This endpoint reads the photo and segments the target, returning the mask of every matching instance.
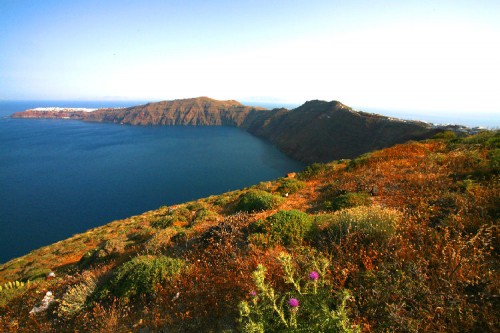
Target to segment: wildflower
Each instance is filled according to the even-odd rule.
[[[313,281],[315,281],[319,279],[319,273],[315,271],[312,271],[309,275],[309,279]]]
[[[254,291],[251,291],[250,294],[253,298],[254,297],[258,294]]]
[[[298,299],[294,298],[292,298],[288,301],[288,305],[292,308],[297,308],[299,306],[299,302]]]

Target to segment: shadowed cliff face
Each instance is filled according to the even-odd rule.
[[[305,162],[325,162],[334,159],[351,158],[367,152],[411,140],[428,138],[435,134],[436,130],[426,123],[411,121],[404,121],[373,114],[355,111],[339,102],[310,101],[293,110],[281,109],[266,110],[262,108],[245,106],[236,101],[219,101],[204,97],[197,98],[165,101],[121,109],[101,109],[93,112],[69,111],[37,111],[29,110],[11,115],[17,118],[65,118],[99,122],[109,122],[134,125],[181,125],[204,126],[235,126],[246,130],[250,133],[270,141],[285,153],[295,159]]]
[[[428,124],[391,119],[383,116],[355,111],[339,102],[310,101],[299,107],[290,111],[284,110],[279,110],[267,121],[255,124],[247,130],[251,133],[267,139],[293,158],[307,162],[325,162],[333,159],[352,158],[364,153],[414,139],[422,139],[432,136],[433,132]]]

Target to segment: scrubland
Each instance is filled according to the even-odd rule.
[[[339,160],[324,164],[312,164],[300,173],[247,188],[178,205],[161,208],[105,225],[37,250],[0,266],[0,332],[389,332],[499,332],[499,249],[500,183],[500,132],[490,131],[461,139],[448,133],[427,141],[411,142],[372,152],[351,160]],[[29,315],[30,310],[40,302],[47,291],[53,292],[54,300],[45,312]],[[45,278],[53,270],[55,279]]]

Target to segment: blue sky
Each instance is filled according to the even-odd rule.
[[[105,99],[160,100],[204,96],[221,99],[286,103],[301,103],[312,99],[337,100],[352,106],[425,112],[473,113],[478,112],[500,113],[498,100],[500,86],[500,0],[443,1],[411,0],[383,1],[379,0],[239,1],[206,1],[172,0],[156,1],[120,0],[52,1],[0,0],[0,99],[99,100]]]

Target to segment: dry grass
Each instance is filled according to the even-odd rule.
[[[290,254],[298,266],[305,265],[313,253],[320,254],[329,260],[330,268],[325,277],[334,290],[350,289],[355,301],[348,304],[349,317],[366,332],[433,331],[437,332],[460,331],[488,332],[498,330],[498,297],[500,290],[498,269],[500,201],[500,182],[498,168],[493,160],[497,146],[474,141],[461,143],[435,140],[410,143],[375,152],[351,161],[333,162],[300,177],[306,186],[286,197],[277,191],[283,179],[260,184],[253,187],[283,197],[283,202],[269,210],[247,214],[234,214],[234,206],[240,195],[249,189],[214,196],[174,207],[164,207],[97,228],[35,251],[0,266],[0,282],[22,280],[38,275],[39,279],[28,288],[8,299],[0,309],[0,331],[19,332],[44,331],[159,331],[164,327],[181,332],[234,330],[237,326],[237,306],[255,288],[251,274],[260,263],[266,266],[269,283],[279,291],[285,288],[277,255],[284,251]],[[27,314],[45,290],[52,290],[58,300],[80,283],[82,274],[94,274],[98,288],[110,280],[119,265],[139,255],[164,255],[185,260],[191,268],[170,286],[158,286],[153,298],[131,301],[113,297],[99,298],[97,294],[71,319],[62,319],[56,313],[30,318]],[[350,212],[357,216],[377,209],[398,219],[396,225],[378,241],[366,236],[374,230],[361,228],[329,240],[323,231],[332,229],[337,217],[325,222],[321,209],[326,193],[370,192],[371,206],[335,213],[340,216]],[[300,246],[254,246],[249,240],[249,224],[263,220],[281,210],[300,210],[322,221],[316,233]],[[186,220],[163,229],[152,228],[150,223],[179,209]],[[53,280],[44,280],[44,274],[53,269],[58,277]],[[381,212],[379,222],[386,216]]]

